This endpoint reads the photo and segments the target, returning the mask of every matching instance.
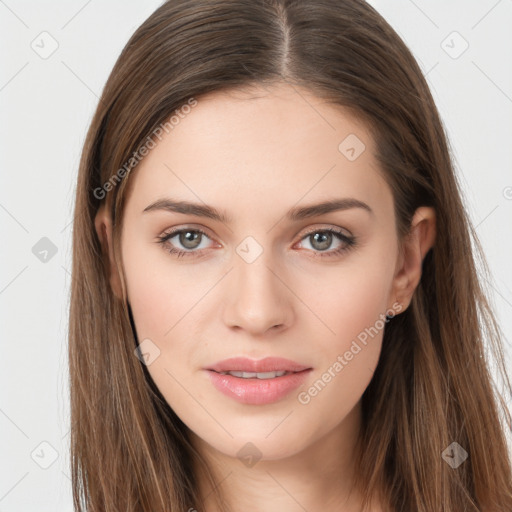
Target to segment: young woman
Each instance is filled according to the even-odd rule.
[[[73,233],[73,277],[70,315],[71,439],[74,502],[77,511],[239,511],[500,512],[512,510],[512,478],[505,431],[511,424],[504,397],[495,389],[489,370],[492,355],[510,392],[499,330],[477,277],[472,242],[481,251],[464,208],[439,115],[422,73],[407,47],[377,12],[362,0],[172,0],[163,4],[132,36],[111,72],[88,133],[80,165]]]

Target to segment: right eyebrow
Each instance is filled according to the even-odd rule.
[[[205,217],[228,224],[233,220],[229,216],[213,207],[204,204],[194,203],[187,201],[179,201],[166,198],[158,200],[146,207],[142,213],[157,210],[164,210],[179,213],[192,215],[200,217]]]

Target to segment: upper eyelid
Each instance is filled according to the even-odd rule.
[[[215,238],[209,234],[207,229],[200,227],[188,226],[184,226],[186,227],[170,228],[161,232],[163,233],[156,238],[162,239],[160,238],[166,238],[170,239],[179,234],[186,231],[196,231],[201,233],[207,236],[211,239]]]
[[[309,229],[308,228],[306,232],[304,232],[303,237],[315,232],[328,231],[333,231],[337,232],[342,231],[347,232],[342,234],[348,237],[352,237],[353,235],[350,230],[346,228],[338,226],[334,226],[330,225],[331,226],[323,227],[317,227]]]

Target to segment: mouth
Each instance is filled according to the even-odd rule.
[[[225,395],[243,404],[258,405],[269,404],[283,399],[304,382],[312,368],[283,358],[267,358],[260,360],[253,360],[245,358],[231,358],[217,363],[211,367],[205,368],[214,387]]]

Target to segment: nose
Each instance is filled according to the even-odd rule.
[[[253,336],[260,336],[266,334],[268,330],[280,331],[291,325],[293,318],[292,293],[287,285],[285,275],[273,268],[272,263],[264,251],[256,261],[249,263],[240,258],[235,263],[235,267],[230,274],[227,285],[224,312],[224,322],[230,329],[242,329]]]

